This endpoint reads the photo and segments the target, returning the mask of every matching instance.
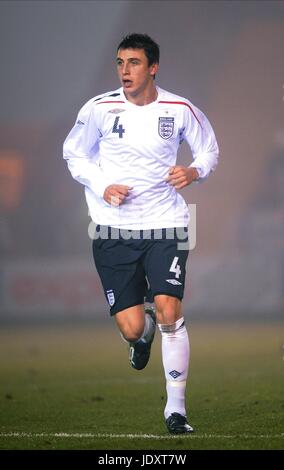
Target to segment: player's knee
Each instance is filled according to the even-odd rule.
[[[164,305],[157,309],[156,312],[157,322],[161,324],[172,324],[176,322],[181,316],[181,314],[180,309],[176,308],[175,307],[175,306]]]
[[[134,342],[141,338],[142,335],[144,330],[144,326],[141,327],[137,326],[135,326],[137,327],[128,325],[120,330],[124,338],[129,342]]]
[[[168,296],[161,296],[163,295],[155,297],[156,310],[156,314],[158,323],[165,324],[172,324],[178,320],[181,316],[181,301],[176,298]]]

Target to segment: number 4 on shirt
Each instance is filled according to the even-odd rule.
[[[117,133],[119,134],[119,138],[122,138],[125,131],[125,130],[122,125],[123,124],[118,125],[118,124],[120,117],[116,117],[114,123],[112,131],[112,133]]]

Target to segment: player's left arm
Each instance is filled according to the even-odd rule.
[[[193,167],[175,166],[170,168],[167,179],[166,180],[169,184],[175,187],[175,189],[181,189],[195,181],[199,179],[199,173],[197,169]]]
[[[214,171],[218,163],[219,150],[216,138],[212,127],[208,119],[203,112],[190,103],[185,107],[184,114],[184,129],[182,137],[187,141],[192,151],[193,161],[188,167],[182,166],[175,166],[170,168],[167,181],[177,189],[181,189],[195,181],[203,181],[208,177],[210,173]]]

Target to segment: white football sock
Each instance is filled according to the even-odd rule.
[[[186,417],[185,398],[186,381],[188,373],[190,350],[189,340],[186,328],[184,324],[184,318],[182,317],[176,322],[170,325],[158,324],[158,326],[162,336],[162,357],[166,381],[167,397],[167,401],[164,413],[166,420],[170,415],[172,413],[177,412]]]
[[[140,339],[144,341],[144,342],[148,342],[152,339],[153,333],[153,328],[157,327],[156,326],[153,320],[149,314],[145,314],[145,325],[143,333]]]

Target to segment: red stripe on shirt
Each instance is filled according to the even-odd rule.
[[[104,101],[106,102],[102,102],[96,103],[99,105],[100,104],[115,103],[126,103],[123,101]]]
[[[194,112],[192,108],[188,103],[180,101],[158,101],[158,103],[167,104],[178,104],[187,106],[191,111],[196,119],[200,125],[202,128],[202,126],[199,120]]]

